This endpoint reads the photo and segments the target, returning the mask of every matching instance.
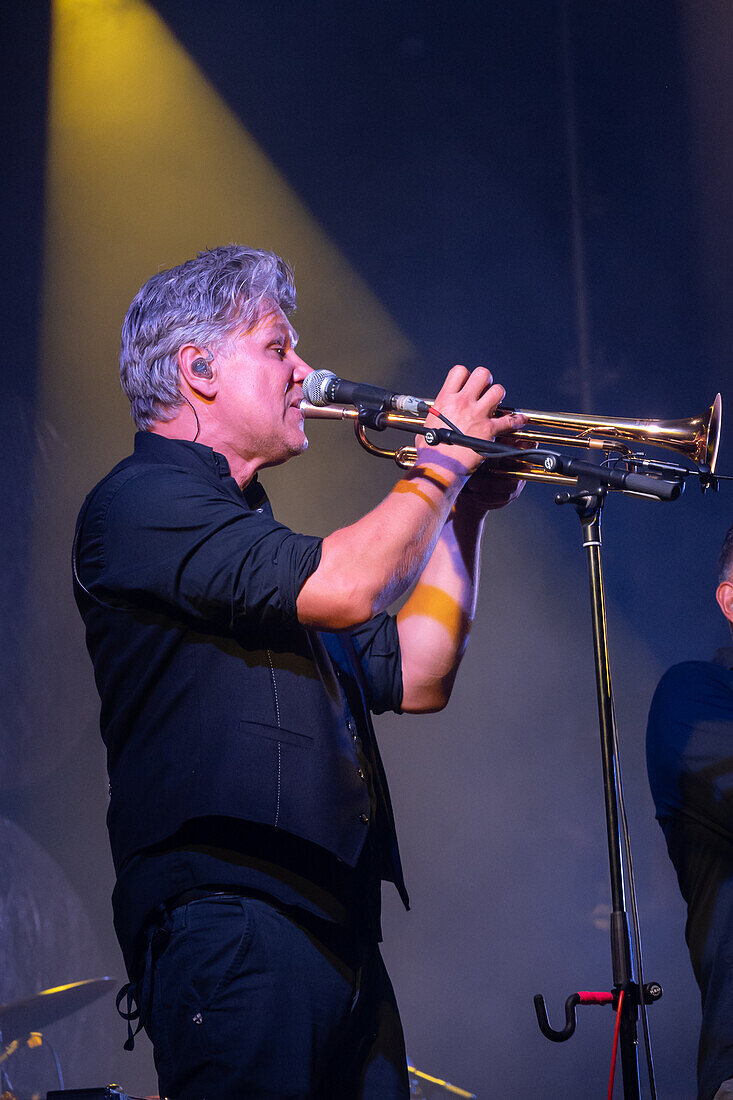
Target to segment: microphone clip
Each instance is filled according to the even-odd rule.
[[[384,431],[388,425],[387,416],[389,409],[387,401],[376,402],[372,405],[367,405],[361,402],[356,406],[358,423],[369,429],[376,431]]]

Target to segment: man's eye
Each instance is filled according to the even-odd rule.
[[[274,349],[279,356],[283,361],[287,353],[288,349],[285,345],[278,344],[273,346]]]

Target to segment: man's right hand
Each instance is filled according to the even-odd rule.
[[[434,407],[456,426],[464,434],[490,441],[500,434],[517,430],[526,424],[526,417],[519,412],[496,417],[494,413],[505,396],[505,390],[500,384],[494,384],[490,371],[482,366],[470,371],[463,365],[456,365],[450,370],[440,391],[434,402]],[[419,435],[416,440],[418,453],[418,465],[435,464],[459,474],[470,475],[479,467],[485,457],[467,448],[449,445],[428,446]],[[426,427],[441,427],[446,425],[432,412],[426,419]]]

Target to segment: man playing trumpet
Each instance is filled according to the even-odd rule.
[[[189,1098],[408,1098],[409,1089],[400,1017],[380,953],[380,882],[392,880],[407,905],[389,794],[369,714],[439,711],[449,698],[475,609],[479,547],[486,513],[516,496],[518,483],[478,472],[482,457],[468,449],[418,444],[418,462],[370,513],[323,539],[297,534],[275,521],[257,474],[305,451],[301,384],[311,369],[296,353],[294,281],[288,264],[271,253],[233,245],[204,252],[181,266],[154,275],[137,294],[122,325],[121,376],[138,430],[134,451],[92,490],[80,513],[75,546],[75,588],[102,702],[101,722],[110,779],[109,830],[117,877],[113,900],[116,927],[143,1022],[153,1042],[161,1095]],[[524,424],[521,414],[492,416],[505,393],[485,368],[454,366],[435,404],[464,433],[487,440]],[[395,618],[386,609],[411,587],[413,592]]]

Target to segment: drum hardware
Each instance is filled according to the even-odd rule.
[[[440,1097],[456,1097],[462,1100],[477,1100],[476,1095],[464,1089],[417,1069],[408,1058],[408,1073],[410,1081],[410,1096],[418,1100],[436,1100]],[[422,1085],[431,1086],[427,1094],[423,1091]]]
[[[6,1042],[27,1036],[35,1029],[39,1029],[57,1021],[88,1005],[113,988],[116,979],[109,977],[103,977],[98,979],[83,980],[43,990],[29,998],[0,1006],[0,1033]]]
[[[54,1049],[37,1029],[51,1024],[90,1004],[112,988],[116,980],[109,977],[84,980],[40,991],[29,998],[0,1006],[0,1046],[5,1043],[0,1054],[0,1087],[3,1097],[13,1097],[12,1089],[4,1066],[11,1056],[24,1047],[39,1047],[45,1042],[54,1057],[60,1088],[63,1089],[63,1078],[59,1061]]]

